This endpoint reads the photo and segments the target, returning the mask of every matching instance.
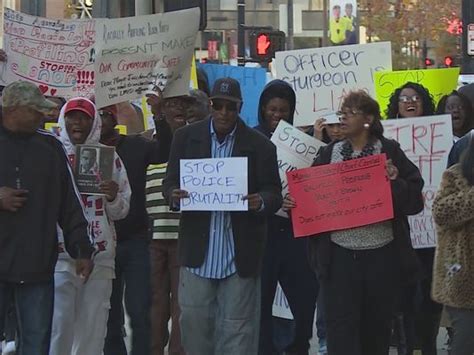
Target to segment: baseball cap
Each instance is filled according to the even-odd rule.
[[[49,113],[53,109],[57,108],[57,104],[46,99],[39,89],[35,84],[25,81],[16,81],[6,86],[3,91],[2,96],[2,107],[28,106],[32,107],[38,111],[44,113]]]
[[[94,119],[95,115],[95,108],[93,104],[89,101],[84,99],[75,99],[67,102],[64,110],[64,114],[66,114],[72,111],[80,111],[85,113],[92,119]]]
[[[227,100],[235,102],[242,102],[242,98],[240,86],[239,82],[237,80],[230,78],[223,78],[216,80],[215,84],[214,84],[210,99],[220,99]]]

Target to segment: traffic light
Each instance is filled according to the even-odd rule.
[[[435,64],[433,59],[426,57],[424,61],[425,65],[425,67],[429,67],[434,65]]]
[[[204,31],[207,25],[207,0],[164,0],[164,12],[168,12],[191,8],[195,7],[199,7],[201,12],[199,30]]]
[[[446,56],[444,59],[444,63],[446,67],[452,67],[454,63],[454,60],[452,56]]]
[[[270,61],[274,56],[276,51],[281,51],[285,50],[285,33],[281,31],[267,30],[260,31],[255,31],[251,32],[249,37],[250,49],[250,55],[254,60],[263,61]]]

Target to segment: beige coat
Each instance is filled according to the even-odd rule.
[[[474,187],[468,185],[467,180],[462,176],[461,167],[459,164],[450,168],[444,173],[442,183],[433,205],[432,209],[437,228],[438,242],[436,250],[433,274],[432,296],[435,301],[453,307],[474,309]]]

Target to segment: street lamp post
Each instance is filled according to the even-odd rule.
[[[245,0],[238,0],[237,9],[237,14],[238,38],[237,42],[238,46],[238,52],[237,58],[239,66],[245,64]]]

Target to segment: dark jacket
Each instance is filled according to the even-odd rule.
[[[448,161],[448,168],[460,162],[462,155],[462,153],[466,150],[469,145],[470,140],[473,139],[474,135],[474,130],[472,130],[455,143],[451,150],[449,154]]]
[[[115,222],[118,241],[148,238],[148,215],[146,211],[146,198],[145,191],[147,167],[151,164],[158,164],[167,162],[171,140],[171,135],[157,140],[149,140],[139,135],[121,136],[116,143],[116,150],[123,162],[126,169],[132,193],[129,213],[126,218]]]
[[[418,276],[420,269],[419,261],[412,246],[408,221],[407,216],[416,214],[422,211],[424,206],[422,194],[422,190],[424,182],[418,169],[406,156],[396,141],[383,138],[381,138],[382,150],[399,170],[399,177],[391,183],[394,214],[395,218],[392,220],[393,228],[394,242],[399,252],[400,265],[403,272],[409,277],[404,279],[408,281]],[[330,270],[332,250],[332,244],[330,240],[330,233],[324,233],[310,238],[310,257],[313,267],[321,280],[328,277]],[[331,144],[322,148],[315,159],[314,166],[330,164],[334,143]]]
[[[26,204],[16,213],[0,210],[0,282],[37,282],[50,281],[53,277],[58,254],[57,223],[63,229],[65,237],[65,245],[68,252],[73,258],[90,258],[93,251],[87,223],[64,149],[59,141],[52,135],[43,131],[28,136],[16,134],[8,131],[0,123],[0,187],[17,188],[17,178],[16,167],[20,167],[19,177],[22,188],[29,191]]]
[[[238,274],[242,277],[251,277],[259,274],[262,256],[266,237],[267,217],[273,215],[282,205],[281,188],[276,157],[276,148],[270,141],[254,130],[246,126],[240,118],[237,125],[232,157],[248,157],[248,194],[259,193],[264,201],[264,210],[260,212],[230,212],[231,216],[235,248],[235,261]],[[166,175],[163,186],[165,197],[169,204],[172,191],[180,187],[180,159],[188,159],[211,158],[210,118],[206,120],[184,127],[176,131],[174,136]],[[181,265],[189,267],[198,267],[203,264],[208,247],[210,226],[210,212],[182,212],[180,224],[178,247],[178,258]]]
[[[294,91],[290,85],[284,81],[276,79],[270,82],[265,86],[260,97],[258,111],[258,117],[259,125],[255,127],[255,129],[270,139],[272,134],[264,120],[263,111],[265,102],[268,103],[268,101],[275,97],[284,98],[290,102],[290,115],[288,123],[293,124],[295,108],[296,106],[296,96]],[[269,238],[293,238],[291,219],[275,215],[269,218],[268,228]]]

